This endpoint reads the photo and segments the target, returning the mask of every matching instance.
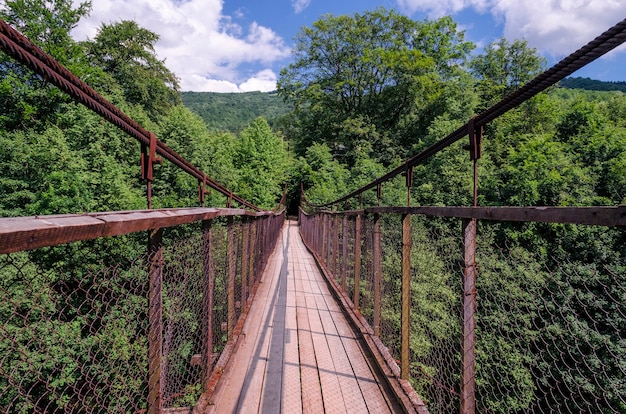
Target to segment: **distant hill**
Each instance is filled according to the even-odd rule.
[[[216,130],[237,132],[246,127],[251,121],[260,116],[264,117],[272,127],[280,116],[290,111],[290,107],[274,92],[219,93],[209,92],[182,92],[181,96],[184,105],[203,118],[210,130]]]
[[[607,82],[595,80],[589,78],[575,77],[571,77],[563,80],[558,83],[562,87],[570,89],[581,89],[597,91],[617,91],[626,92],[626,82],[622,81],[614,82]]]

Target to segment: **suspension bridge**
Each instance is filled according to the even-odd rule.
[[[561,223],[623,234],[626,218],[625,206],[561,207],[482,207],[475,205],[483,126],[626,41],[626,21],[621,22],[464,125],[380,178],[329,204],[315,206],[302,197],[298,218],[286,218],[285,196],[274,211],[263,211],[210,178],[4,22],[0,21],[0,45],[3,51],[140,142],[142,176],[147,186],[147,210],[0,219],[0,410],[4,412],[218,412],[397,412],[440,413],[511,412],[626,412],[623,324],[610,322],[613,314],[625,317],[624,286],[578,282],[576,294],[570,286],[521,276],[531,271],[504,240],[500,246],[502,263],[481,263],[479,226],[485,233],[503,223]],[[469,160],[474,164],[474,207],[410,206],[413,168],[461,139],[468,139]],[[199,208],[151,209],[153,169],[163,158],[198,180]],[[375,191],[380,202],[384,184],[402,175],[407,185],[406,206],[341,208],[348,200],[360,200],[367,191]],[[486,354],[482,345],[489,340],[502,344],[501,355],[518,352],[507,344],[534,351],[535,360],[522,351],[512,365]],[[127,253],[97,259],[105,241],[141,247]],[[225,195],[227,207],[203,207],[209,188]],[[582,305],[590,300],[603,302],[612,314],[590,314]],[[481,272],[499,273],[499,284],[481,289]],[[51,270],[35,265],[39,256],[64,258]],[[536,317],[532,321],[516,320],[510,325],[500,316],[522,314],[521,310]],[[582,343],[569,344],[562,331],[580,330]],[[572,321],[569,315],[587,312],[585,325]],[[63,268],[68,257],[85,267]],[[519,294],[505,288],[515,282],[524,288]],[[534,334],[520,333],[522,325]],[[486,326],[496,327],[496,337]]]

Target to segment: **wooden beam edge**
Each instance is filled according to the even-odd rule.
[[[250,212],[243,209],[191,208],[184,209],[171,209],[147,210],[93,213],[69,215],[58,215],[0,218],[0,254],[5,254],[103,237],[117,236],[152,229],[170,227],[225,216],[252,216],[257,217],[275,214],[271,212]]]

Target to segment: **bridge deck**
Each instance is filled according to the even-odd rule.
[[[212,410],[218,413],[246,412],[283,413],[355,412],[364,413],[401,412],[400,408],[388,396],[385,385],[373,369],[354,332],[333,298],[312,257],[302,242],[295,222],[288,222],[271,258],[252,306],[240,341],[214,395]]]

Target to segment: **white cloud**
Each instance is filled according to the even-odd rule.
[[[296,14],[300,13],[301,12],[309,6],[311,0],[291,0],[292,6],[293,7]]]
[[[256,75],[240,85],[239,89],[243,92],[251,91],[255,91],[270,92],[276,90],[277,77],[275,73],[270,69],[266,69],[256,74]]]
[[[448,14],[453,14],[465,9],[472,8],[481,13],[489,12],[497,19],[504,23],[504,36],[508,39],[526,39],[531,46],[556,57],[566,56],[621,20],[626,14],[626,1],[620,0],[397,0],[399,7],[408,14],[418,11],[426,12],[430,17],[438,17]]]
[[[246,92],[255,91],[268,92],[276,90],[277,76],[271,69],[265,69],[239,84],[225,80],[219,80],[207,78],[199,75],[193,74],[186,79],[186,88],[181,88],[185,90],[219,92]]]
[[[239,74],[240,65],[261,64],[267,66],[290,55],[290,50],[282,38],[269,28],[260,25],[254,22],[248,27],[241,27],[230,17],[222,14],[223,0],[189,0],[185,1],[173,0],[100,0],[94,2],[91,15],[81,21],[72,34],[77,39],[93,38],[97,32],[97,28],[103,23],[107,24],[122,20],[134,20],[140,25],[158,34],[160,38],[155,48],[159,59],[166,59],[166,64],[181,80],[181,90],[226,91],[240,91],[239,83],[246,88],[267,88],[270,81],[262,76],[257,75],[250,79],[242,79]],[[239,9],[235,15],[241,14]],[[274,87],[276,82],[274,74]]]

